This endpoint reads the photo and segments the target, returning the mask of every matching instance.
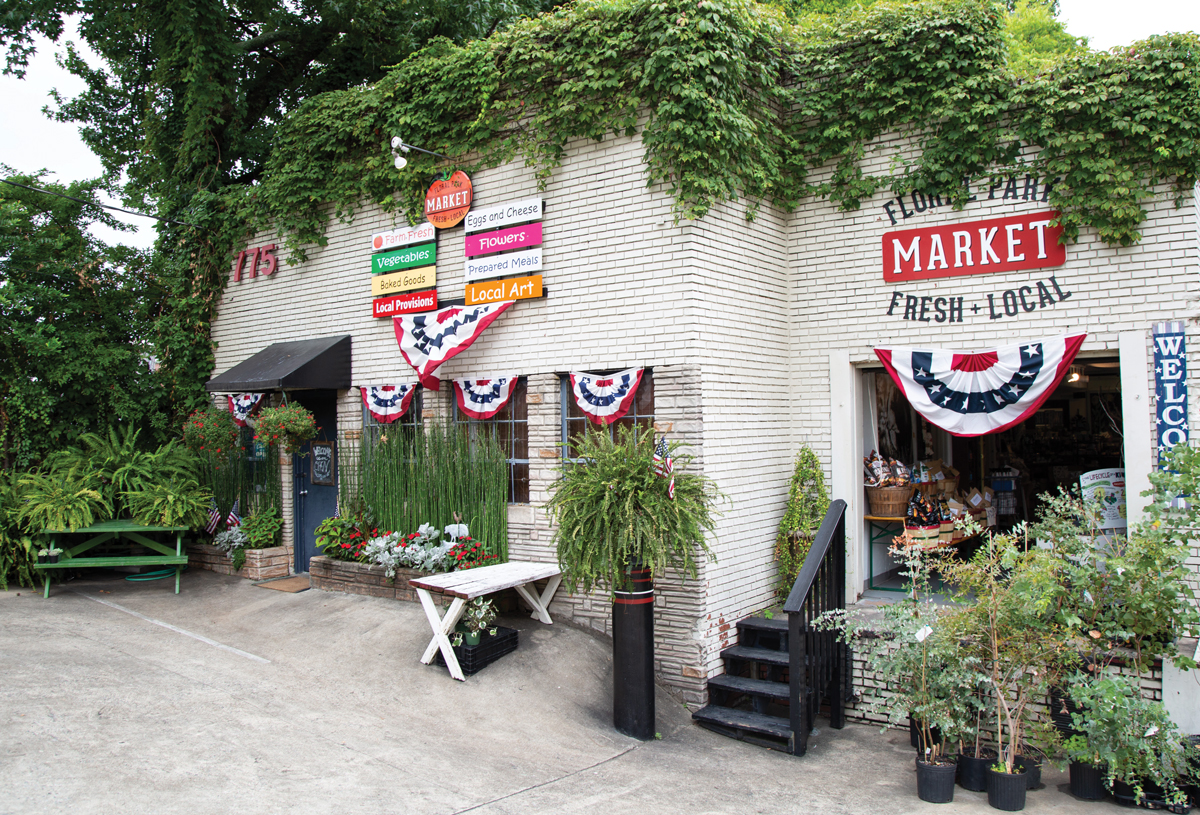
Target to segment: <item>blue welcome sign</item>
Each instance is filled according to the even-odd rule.
[[[1165,453],[1178,444],[1186,444],[1188,440],[1188,414],[1185,334],[1183,321],[1157,323],[1153,330],[1157,449],[1161,466]]]

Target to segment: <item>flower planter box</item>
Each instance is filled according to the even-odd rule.
[[[409,580],[421,577],[423,573],[410,569],[398,568],[393,581],[387,578],[384,568],[377,565],[331,559],[324,556],[315,556],[310,561],[310,584],[312,588],[327,591],[335,591],[414,602],[419,602],[415,589],[409,586]],[[509,589],[492,596],[500,613],[517,612],[520,608],[515,590]],[[435,602],[441,605],[448,605],[451,599],[436,591],[431,591]]]
[[[241,570],[234,570],[231,560],[220,548],[206,544],[189,544],[188,549],[188,564],[190,568],[203,569],[256,581],[289,576],[291,561],[288,548],[283,546],[260,549],[245,549],[246,561]]]

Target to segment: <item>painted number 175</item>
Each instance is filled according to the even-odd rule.
[[[273,274],[277,267],[277,259],[273,253],[276,247],[274,243],[262,247],[250,248],[239,252],[234,264],[233,275],[233,282],[239,282],[242,278],[244,271],[246,277],[252,279],[259,275],[259,262],[265,262],[266,266],[261,272],[265,277]],[[247,268],[246,262],[249,256],[250,262]]]

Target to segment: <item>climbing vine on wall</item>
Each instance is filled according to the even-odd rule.
[[[979,0],[933,0],[875,5],[840,18],[792,24],[770,7],[747,0],[584,0],[461,46],[440,39],[403,62],[376,84],[310,98],[280,126],[263,182],[210,209],[226,225],[269,227],[284,236],[293,263],[306,259],[305,248],[322,243],[329,218],[349,219],[362,206],[377,206],[416,221],[427,180],[445,161],[413,152],[405,172],[393,169],[389,144],[392,135],[451,157],[453,165],[469,172],[523,157],[542,185],[553,174],[571,141],[641,133],[648,184],[661,184],[682,218],[700,218],[717,202],[744,199],[750,216],[763,201],[791,210],[814,194],[851,210],[879,189],[935,192],[961,205],[967,194],[961,182],[1017,169],[1055,181],[1049,196],[1072,240],[1089,225],[1108,243],[1128,245],[1136,240],[1154,186],[1170,183],[1181,197],[1192,190],[1200,170],[1200,38],[1193,34],[1161,36],[1109,53],[1073,55],[1033,81],[1016,81],[1007,66],[1001,5]],[[186,296],[196,300],[194,327],[206,329],[212,305],[226,277],[227,245],[200,246],[190,242]],[[864,160],[871,142],[891,131],[910,135],[919,147],[917,159],[877,176],[868,172]],[[186,370],[204,368],[194,352]],[[818,167],[832,172],[814,180]]]

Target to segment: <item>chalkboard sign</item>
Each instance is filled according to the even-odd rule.
[[[312,484],[334,486],[334,450],[332,442],[319,442],[313,441],[311,445],[311,472],[310,479]]]

